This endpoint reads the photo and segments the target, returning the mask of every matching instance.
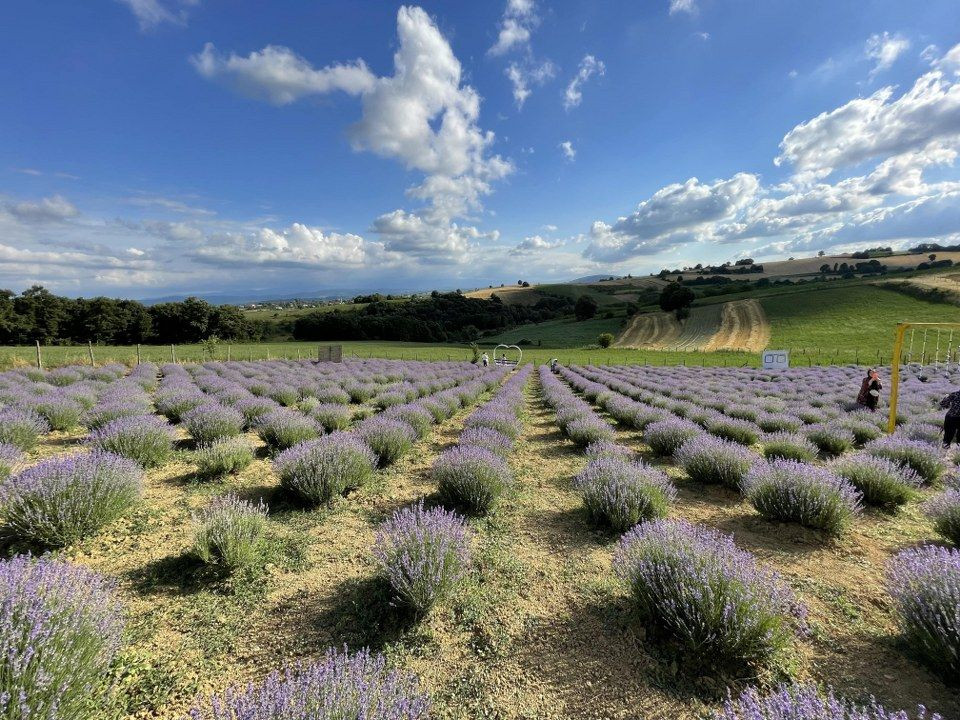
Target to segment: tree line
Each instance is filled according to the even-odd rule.
[[[544,296],[531,306],[505,304],[495,295],[489,299],[469,298],[459,293],[440,293],[435,291],[429,298],[415,299],[403,303],[373,302],[358,310],[342,310],[310,313],[297,318],[293,327],[294,339],[310,341],[345,340],[379,340],[433,342],[472,342],[487,334],[491,334],[520,324],[541,322],[569,315],[573,311],[574,303],[571,299],[557,296]]]
[[[214,336],[224,340],[259,340],[278,331],[275,323],[248,320],[237,307],[226,305],[217,306],[196,297],[190,297],[178,302],[167,302],[149,306],[137,301],[103,297],[89,298],[71,298],[55,295],[38,284],[18,294],[9,290],[0,290],[0,345],[65,344],[93,342],[98,344],[127,345],[139,343],[172,344],[196,343]]]

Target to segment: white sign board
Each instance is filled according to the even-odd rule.
[[[784,370],[789,368],[789,351],[785,350],[765,350],[762,354],[762,365],[763,369],[772,370]]]

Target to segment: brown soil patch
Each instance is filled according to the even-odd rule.
[[[634,315],[627,326],[618,336],[612,344],[617,347],[639,348],[643,347],[658,348],[675,344],[676,339],[680,336],[683,329],[672,313],[659,312]]]
[[[703,347],[705,351],[733,350],[738,351],[761,351],[768,346],[770,335],[770,325],[760,303],[755,298],[724,303],[722,307],[721,327]]]

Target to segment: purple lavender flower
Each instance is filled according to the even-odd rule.
[[[488,405],[473,412],[464,422],[465,427],[486,427],[491,428],[514,440],[518,437],[522,429],[521,425],[514,414],[508,411],[498,410]]]
[[[205,507],[192,515],[195,528],[193,547],[195,553],[205,563],[221,563],[231,571],[251,566],[257,558],[258,546],[267,524],[267,506],[261,501],[256,504],[240,499],[232,493],[215,499]]]
[[[173,428],[162,418],[153,415],[120,417],[99,428],[89,435],[88,444],[98,450],[115,454],[134,460],[145,468],[156,467],[165,463],[171,456],[175,434]]]
[[[223,695],[215,696],[206,704],[194,706],[189,713],[190,720],[298,720],[309,718],[368,718],[372,720],[426,720],[430,712],[430,702],[415,676],[389,669],[383,655],[371,655],[367,649],[351,655],[330,649],[321,661],[311,664],[288,667],[282,672],[272,672],[261,685],[229,688]]]
[[[907,645],[929,665],[953,681],[960,679],[960,558],[960,551],[936,546],[906,549],[894,557],[888,568],[887,583]]]
[[[884,457],[860,453],[856,453],[833,460],[829,466],[832,471],[849,482],[861,492],[865,503],[891,509],[904,504],[918,495],[916,491],[923,483],[923,479],[908,466],[900,465]]]
[[[664,517],[676,496],[676,491],[666,474],[661,471],[643,464],[613,457],[601,457],[591,461],[574,479],[574,486],[581,495],[585,507],[594,522],[608,526],[620,533],[643,521]]]
[[[830,687],[823,695],[815,684],[797,684],[793,685],[781,685],[763,695],[755,688],[748,688],[735,700],[729,697],[721,711],[712,714],[712,720],[912,720],[906,711],[889,711],[872,699],[869,705],[861,706],[836,696]],[[944,720],[938,713],[928,714],[926,708],[919,706],[914,720]]]
[[[644,431],[644,441],[648,444],[655,455],[662,457],[671,456],[687,441],[703,434],[703,430],[696,423],[678,418],[670,418],[647,425]]]
[[[171,387],[165,386],[156,393],[154,399],[157,410],[162,414],[166,415],[171,422],[179,423],[183,415],[194,408],[202,404],[205,400],[205,396],[194,386],[175,385]]]
[[[237,436],[242,432],[245,422],[243,414],[238,410],[215,403],[205,403],[185,413],[182,417],[183,423],[190,435],[197,443],[204,444],[211,443],[221,439]]]
[[[349,428],[353,419],[353,412],[348,405],[335,403],[318,403],[309,410],[308,414],[322,426],[327,432],[331,432],[339,430],[345,430]]]
[[[417,431],[418,437],[423,438],[428,434],[434,421],[432,414],[418,403],[411,403],[391,407],[384,411],[383,416],[402,420],[410,425]]]
[[[311,504],[331,504],[336,497],[367,482],[373,474],[376,463],[376,455],[360,438],[348,433],[337,432],[309,441],[301,443],[281,453],[274,461],[274,468],[280,478],[281,486]]]
[[[415,506],[402,509],[381,525],[377,533],[374,555],[397,596],[416,613],[425,614],[438,600],[442,599],[465,574],[470,562],[470,537],[463,518],[442,508],[425,509],[422,501]]]
[[[756,444],[759,440],[760,430],[755,423],[745,420],[720,415],[713,418],[707,422],[706,429],[712,434],[718,437],[747,446]]]
[[[251,428],[256,426],[258,419],[280,408],[278,404],[269,398],[257,397],[252,395],[248,397],[240,400],[234,404],[234,408],[239,411],[244,416],[246,428]]]
[[[4,481],[16,470],[23,458],[23,452],[17,447],[7,443],[0,443],[0,485]]]
[[[397,461],[411,449],[417,438],[417,433],[414,428],[403,420],[379,416],[375,416],[362,422],[358,427],[356,433],[373,451],[380,467],[385,467]]]
[[[46,420],[31,410],[20,409],[13,407],[0,409],[0,443],[5,443],[13,445],[23,450],[30,450],[35,446],[40,435],[49,432],[50,428]]]
[[[837,422],[827,422],[809,427],[805,433],[808,439],[816,445],[825,457],[836,457],[853,447],[855,440],[853,433],[847,428]]]
[[[956,546],[960,546],[960,490],[953,488],[948,488],[947,490],[934,496],[923,506],[928,517],[933,521],[935,530],[943,537]]]
[[[636,453],[631,449],[606,440],[589,444],[584,451],[584,456],[590,460],[602,458],[618,458],[625,461],[632,461],[636,459]]]
[[[790,432],[779,432],[766,435],[761,439],[764,457],[771,460],[778,459],[811,462],[816,459],[819,451],[818,447],[804,436],[798,433]]]
[[[436,460],[432,469],[432,477],[437,482],[439,491],[444,503],[473,513],[485,513],[490,509],[512,481],[511,474],[505,460],[486,449],[470,446],[457,446],[442,453]]]
[[[720,484],[733,489],[739,489],[740,483],[754,464],[760,461],[758,456],[742,445],[726,441],[704,434],[688,440],[675,451],[674,459],[687,473],[693,481],[708,484]]]
[[[612,442],[615,436],[613,428],[607,423],[595,415],[591,415],[573,421],[567,424],[565,430],[566,436],[579,447],[584,448],[593,443],[600,442]]]
[[[634,604],[645,622],[668,632],[702,657],[727,661],[761,662],[769,660],[792,644],[798,625],[805,619],[805,608],[797,602],[788,586],[775,573],[759,568],[751,554],[736,547],[732,538],[707,528],[676,520],[657,520],[638,525],[621,537],[614,558],[614,571],[630,588]]]
[[[81,405],[73,399],[61,394],[48,394],[33,405],[33,409],[46,420],[51,429],[55,431],[69,431],[78,425],[83,412]]]
[[[251,464],[255,457],[253,445],[245,438],[241,437],[223,438],[211,444],[199,446],[192,456],[197,468],[197,476],[202,479],[220,478],[232,474],[237,474]]]
[[[769,519],[798,523],[804,526],[823,530],[830,534],[841,534],[860,510],[861,493],[849,483],[825,468],[797,461],[777,459],[770,462],[755,464],[742,483],[742,491],[747,500],[755,507],[760,514]]]
[[[92,535],[119,517],[138,501],[141,493],[142,470],[134,461],[109,453],[95,452],[43,461],[13,476],[0,487],[0,504],[8,530],[17,538],[51,548],[63,547]]]
[[[0,673],[0,718],[58,718],[74,720],[87,717],[91,707],[102,705],[106,700],[108,671],[120,644],[124,624],[122,611],[114,595],[112,583],[83,568],[44,556],[40,559],[18,556],[8,560],[0,560],[0,643],[4,671]]]
[[[476,446],[490,451],[501,457],[506,458],[513,449],[514,441],[508,436],[492,428],[483,426],[466,427],[460,435],[459,442],[460,446]]]
[[[268,446],[272,451],[285,450],[298,444],[318,437],[322,431],[315,421],[287,408],[279,408],[258,418],[255,425],[258,435]]]
[[[83,424],[91,430],[95,430],[118,418],[150,414],[148,403],[117,399],[116,400],[102,401],[86,412],[83,419]]]
[[[903,466],[908,467],[918,474],[928,484],[935,484],[945,470],[946,466],[938,446],[921,441],[908,439],[898,435],[891,435],[874,440],[865,446],[864,451],[871,455],[886,458]]]

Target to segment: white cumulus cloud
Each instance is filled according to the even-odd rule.
[[[865,52],[867,57],[874,61],[874,66],[870,74],[871,78],[880,72],[890,68],[898,58],[910,48],[910,40],[898,34],[892,35],[886,31],[881,34],[872,34],[866,43]]]
[[[569,110],[580,105],[582,101],[582,86],[595,75],[600,76],[604,75],[605,71],[605,64],[592,55],[589,54],[584,56],[580,63],[576,74],[569,83],[565,91],[564,98],[564,109]]]
[[[572,141],[567,140],[562,142],[558,146],[566,159],[570,161],[574,160],[576,155],[576,151],[572,144]]]

